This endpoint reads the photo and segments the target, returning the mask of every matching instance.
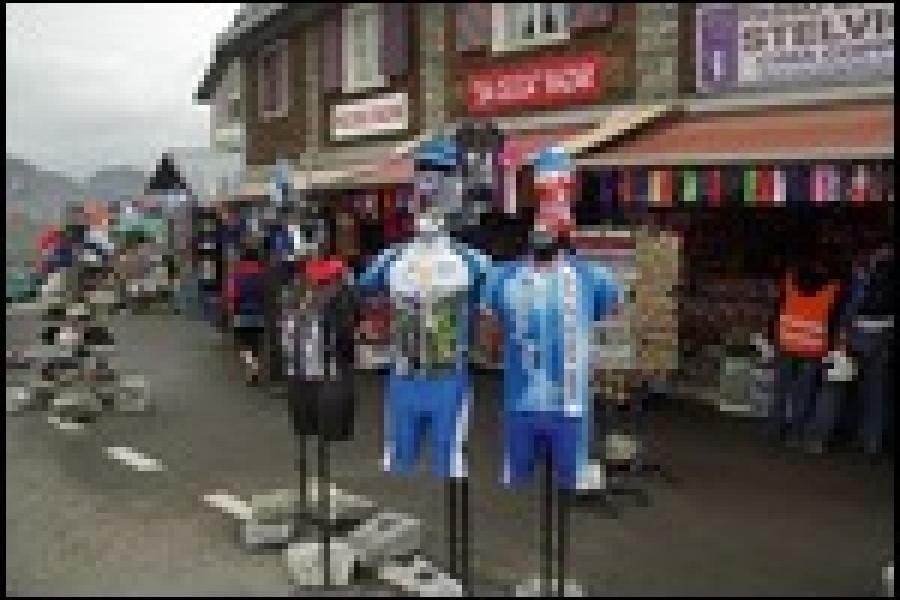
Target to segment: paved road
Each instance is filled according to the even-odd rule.
[[[146,374],[149,393],[160,408],[155,416],[111,416],[80,433],[55,431],[35,414],[7,418],[7,592],[27,595],[56,593],[286,595],[289,591],[279,556],[253,556],[237,548],[225,519],[198,501],[201,494],[221,487],[241,494],[294,485],[298,477],[292,461],[297,453],[282,399],[244,385],[232,350],[205,325],[175,317],[140,316],[117,320],[123,364]],[[675,486],[654,484],[649,508],[629,507],[617,520],[589,507],[573,515],[571,571],[595,593],[620,595],[803,594],[870,594],[874,589],[885,552],[893,546],[893,468],[857,464],[843,456],[806,457],[788,453],[772,456],[743,426],[697,415],[663,413],[656,426],[660,443],[671,449],[674,469],[682,480]],[[498,424],[495,381],[479,381],[474,418],[472,500],[473,562],[478,575],[501,583],[518,581],[538,569],[537,497],[532,490],[514,495],[497,486]],[[427,475],[406,480],[386,477],[379,469],[383,417],[378,376],[360,377],[360,404],[355,441],[334,447],[334,479],[340,487],[373,497],[383,505],[424,519],[426,550],[438,559],[443,557],[441,487]],[[128,446],[160,461],[166,468],[159,472],[137,472],[104,456],[103,447]],[[27,320],[8,320],[7,346],[28,338]]]

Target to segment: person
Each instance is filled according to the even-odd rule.
[[[805,445],[807,450],[818,453],[823,450],[836,426],[840,397],[839,390],[833,385],[823,385],[825,371],[823,367],[835,350],[841,349],[836,333],[837,307],[841,304],[845,289],[838,273],[823,258],[809,255],[789,267],[784,277],[777,320],[772,325],[776,349],[776,363],[774,401],[769,423],[769,435],[785,440],[790,445]]]
[[[888,426],[892,421],[892,385],[891,366],[893,358],[891,339],[894,314],[894,253],[892,244],[884,243],[873,252],[861,254],[854,265],[852,282],[848,300],[840,318],[841,337],[847,341],[850,351],[858,366],[858,374],[855,384],[855,396],[859,402],[859,437],[865,453],[876,456],[882,450]]]
[[[257,245],[245,242],[241,248],[239,260],[228,273],[225,289],[225,301],[233,326],[242,362],[245,368],[245,375],[248,383],[255,384],[259,382],[260,372],[260,351],[262,347],[264,327],[264,293],[265,283],[264,278],[265,268],[262,261],[261,250]]]

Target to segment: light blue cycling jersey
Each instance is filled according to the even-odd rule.
[[[514,412],[557,411],[572,417],[583,416],[589,412],[590,340],[592,323],[606,317],[621,300],[621,289],[606,269],[580,260],[571,255],[564,255],[538,267],[529,257],[497,268],[491,274],[484,298],[485,304],[499,316],[504,334],[504,386],[505,410]]]

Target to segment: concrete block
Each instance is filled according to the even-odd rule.
[[[7,414],[12,414],[22,412],[31,409],[35,406],[35,397],[32,393],[32,390],[26,386],[6,386],[6,410]]]
[[[882,577],[883,593],[885,597],[894,597],[894,572],[893,561],[883,568]]]
[[[285,552],[285,563],[292,583],[299,587],[320,587],[324,585],[324,567],[322,557],[322,547],[319,541],[304,540],[289,544]],[[332,539],[330,543],[330,584],[337,586],[345,586],[349,585],[358,560],[357,554],[342,539]]]
[[[515,596],[520,597],[553,597],[556,593],[556,578],[550,581],[551,586],[549,590],[542,590],[544,583],[540,577],[535,577],[525,581],[515,588]],[[585,592],[577,582],[571,579],[564,582],[564,586],[563,595],[567,597],[586,597]]]
[[[464,595],[464,590],[460,582],[443,572],[427,559],[418,554],[408,556],[392,558],[378,569],[378,576],[381,581],[397,587],[405,592],[419,596],[432,597],[459,597]]]
[[[420,545],[420,523],[417,519],[398,513],[383,512],[377,514],[364,522],[346,536],[347,545],[356,552],[361,564],[366,565],[375,565],[392,557],[410,554],[419,549]]]

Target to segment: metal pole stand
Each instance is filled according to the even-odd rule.
[[[448,567],[451,573],[460,580],[465,595],[472,595],[471,584],[471,571],[469,547],[469,500],[468,477],[452,478],[445,481],[445,519],[446,539],[448,551]]]
[[[515,590],[515,595],[529,597],[565,596],[580,597],[586,595],[576,581],[566,580],[566,550],[568,543],[568,522],[571,503],[570,499],[571,491],[559,485],[554,485],[552,455],[548,449],[545,460],[545,471],[543,479],[543,491],[540,510],[541,542],[541,572],[539,576],[522,582]],[[554,507],[554,488],[556,488],[556,553],[554,557],[553,545]],[[553,576],[554,562],[556,563],[556,577]]]
[[[321,527],[320,531],[323,572],[323,590],[331,590],[331,512],[330,503],[331,495],[330,468],[328,450],[328,443],[321,435],[316,438],[317,445],[318,479],[318,496]]]

